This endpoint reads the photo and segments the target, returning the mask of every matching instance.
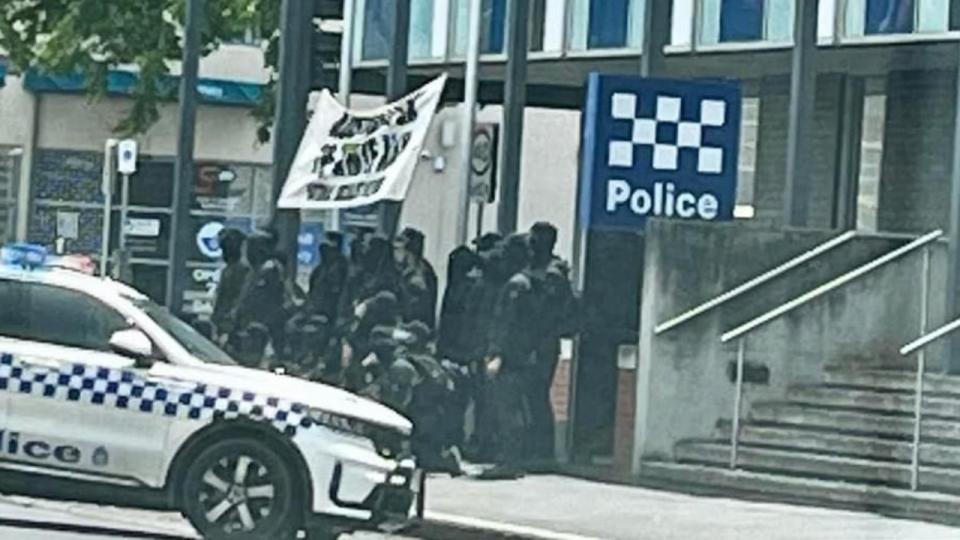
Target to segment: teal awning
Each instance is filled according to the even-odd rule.
[[[243,82],[201,78],[198,83],[198,91],[201,102],[210,104],[252,107],[259,103],[262,93],[262,85]],[[26,73],[24,85],[27,90],[38,93],[81,93],[87,90],[87,76],[78,73],[57,75],[31,70]],[[137,74],[128,71],[112,70],[107,75],[107,94],[117,96],[130,96],[137,81]],[[160,84],[174,96],[179,83],[179,77],[170,77],[163,78]]]

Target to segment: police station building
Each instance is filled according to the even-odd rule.
[[[949,354],[950,336],[900,350],[960,315],[957,309],[960,188],[957,67],[960,62],[960,1],[936,0],[536,0],[519,7],[508,0],[484,0],[479,119],[501,124],[499,194],[481,219],[484,228],[507,222],[521,228],[545,218],[561,228],[561,255],[575,260],[584,300],[582,332],[572,355],[572,392],[560,416],[570,427],[565,446],[574,464],[607,464],[648,479],[717,485],[734,482],[728,471],[772,473],[770,482],[739,480],[766,493],[791,492],[795,476],[823,479],[824,486],[877,484],[954,492],[941,470],[955,471],[960,459],[938,443],[958,438],[945,418],[960,413],[951,397],[940,411],[916,410],[918,354],[922,350],[922,390],[951,396],[960,386],[951,376],[960,357]],[[411,0],[410,79],[419,81],[448,70],[454,89],[463,76],[468,2],[453,0]],[[421,202],[426,192],[455,204],[458,163],[452,155],[446,166],[419,172],[402,218],[431,231],[454,230],[450,205]],[[383,73],[391,46],[392,0],[359,1],[355,74]],[[905,506],[859,487],[844,492],[850,504]],[[455,240],[441,232],[428,246],[436,258],[452,249]],[[442,133],[427,148],[432,156],[445,151]],[[437,125],[456,121],[457,111],[444,110]]]

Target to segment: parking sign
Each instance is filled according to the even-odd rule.
[[[735,203],[740,125],[741,99],[738,84],[723,82],[700,82],[591,74],[589,78],[583,137],[585,151],[580,178],[581,208],[584,225],[597,228],[642,229],[649,217],[712,221],[732,219]]]

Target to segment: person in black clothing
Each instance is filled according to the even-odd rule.
[[[465,342],[472,377],[471,394],[474,404],[474,429],[465,448],[471,458],[480,461],[491,461],[496,451],[496,417],[494,407],[495,398],[492,385],[486,370],[486,363],[493,326],[496,316],[496,307],[502,290],[510,276],[505,263],[502,243],[485,243],[483,238],[487,238],[492,242],[498,242],[499,236],[485,235],[478,244],[478,258],[479,270],[469,293]]]
[[[382,237],[372,237],[365,245],[358,265],[348,279],[341,301],[340,317],[346,321],[353,320],[356,308],[366,300],[381,292],[390,292],[397,299],[400,295],[399,276],[395,264],[392,245],[388,240]]]
[[[521,464],[525,457],[526,430],[530,427],[530,413],[524,389],[536,344],[536,337],[532,326],[539,315],[531,281],[524,271],[529,261],[529,245],[524,235],[513,235],[506,240],[503,248],[505,273],[511,276],[503,287],[498,297],[492,323],[489,352],[486,368],[493,384],[493,407],[496,420],[496,467],[484,473],[481,478],[492,479],[518,478],[523,475]]]
[[[308,310],[311,315],[322,315],[331,323],[335,322],[341,298],[347,281],[349,269],[349,262],[342,252],[343,242],[342,234],[335,232],[329,232],[325,237],[319,248],[320,263],[313,271],[310,276],[309,283]]]
[[[470,402],[479,403],[476,394],[477,385],[472,384],[476,377],[469,377],[469,369],[473,359],[473,343],[476,330],[470,318],[470,299],[477,285],[479,258],[474,252],[465,246],[460,246],[449,255],[447,284],[441,307],[437,345],[437,355],[440,359],[452,362],[467,373],[458,377],[458,386],[456,394],[451,401],[451,414],[447,415],[446,428],[455,446],[463,446],[465,435],[465,418]]]
[[[406,228],[397,237],[394,251],[400,276],[400,288],[404,319],[409,322],[420,321],[433,330],[436,326],[436,308],[438,293],[438,281],[434,268],[424,257],[424,236],[422,232],[411,228]]]
[[[536,339],[532,364],[526,375],[525,389],[531,413],[528,448],[530,458],[537,460],[552,460],[554,456],[555,440],[555,419],[549,394],[560,355],[560,337],[572,333],[573,304],[574,298],[566,263],[554,254],[558,231],[550,223],[538,222],[531,228],[530,237],[531,261],[526,273],[529,277],[535,298],[537,315],[532,330]]]
[[[480,263],[478,255],[464,245],[455,249],[449,256],[447,282],[441,305],[437,348],[439,356],[465,366],[471,361],[471,341],[476,329],[470,326],[470,301],[478,282],[474,274]]]
[[[380,291],[357,306],[355,320],[345,340],[349,352],[347,356],[343,374],[343,384],[346,389],[353,391],[358,391],[371,383],[372,379],[368,375],[369,357],[376,352],[375,347],[376,341],[374,332],[378,327],[395,328],[400,324],[400,309],[396,295],[388,291]]]
[[[235,229],[224,229],[219,236],[219,241],[225,266],[222,270],[215,294],[214,306],[211,321],[215,327],[217,341],[223,345],[234,330],[234,324],[233,315],[250,272],[250,268],[244,260],[243,253],[246,236],[243,232]]]
[[[271,343],[275,352],[283,349],[284,337],[284,328],[286,321],[283,302],[285,291],[284,278],[281,265],[275,258],[275,243],[269,235],[260,232],[252,234],[247,242],[247,258],[252,270],[236,307],[237,329],[241,336],[241,354],[247,364],[256,364],[262,360],[267,343]]]

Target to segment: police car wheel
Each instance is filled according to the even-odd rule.
[[[234,439],[215,443],[201,452],[185,472],[182,496],[184,514],[204,538],[217,540],[276,539],[293,538],[299,526],[299,519],[302,513],[296,502],[303,499],[297,495],[294,474],[279,455],[267,445],[253,439]]]

